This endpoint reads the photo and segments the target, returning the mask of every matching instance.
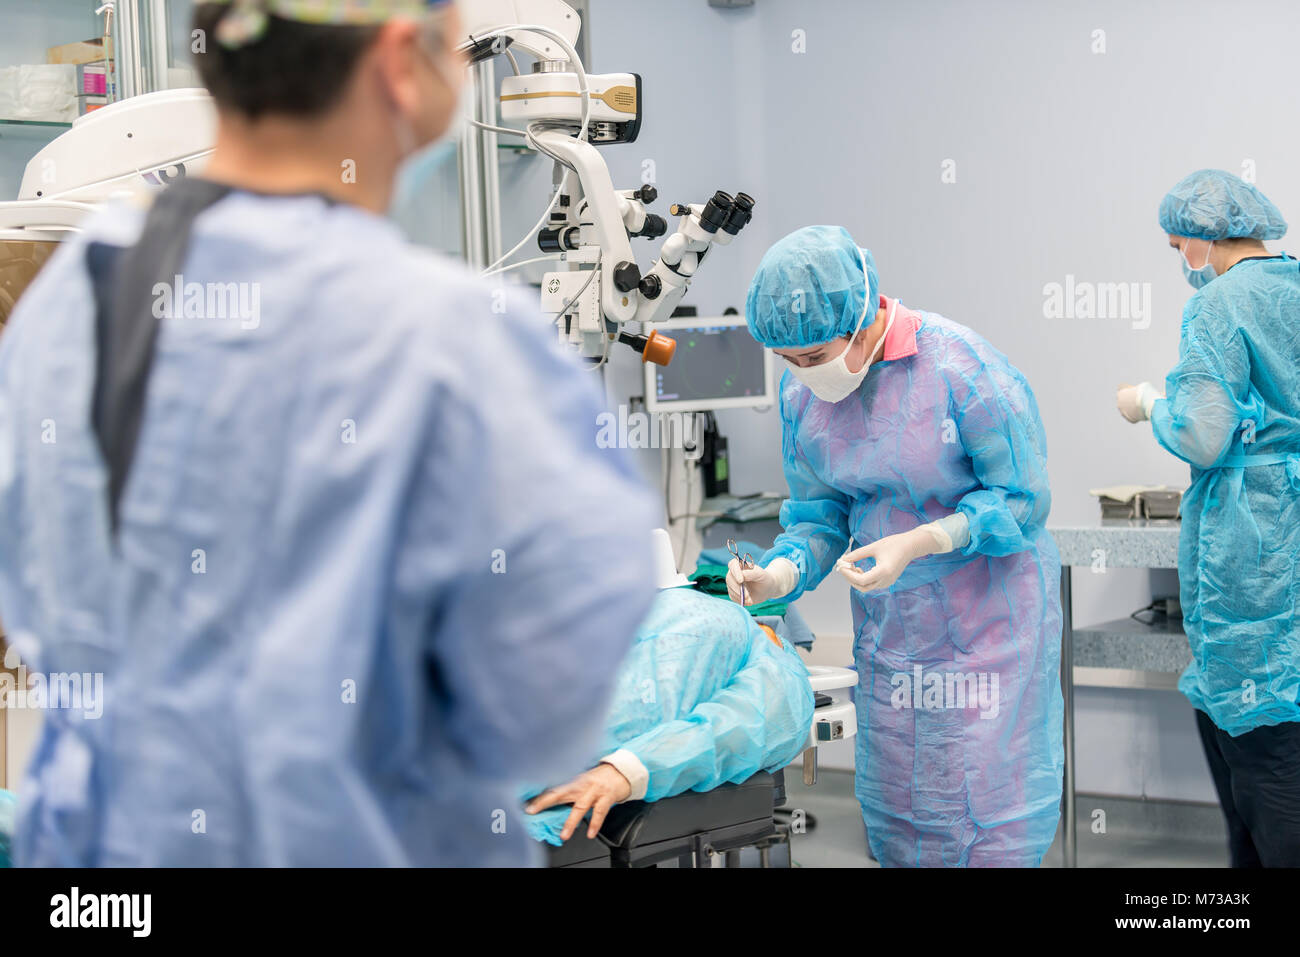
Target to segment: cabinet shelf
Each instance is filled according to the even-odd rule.
[[[64,121],[45,121],[10,119],[0,118],[0,131],[16,128],[51,129],[66,130],[71,128],[72,123]]]

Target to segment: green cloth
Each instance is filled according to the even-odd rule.
[[[689,579],[695,582],[700,590],[708,594],[724,598],[728,597],[726,582],[727,566],[700,562]],[[773,616],[782,618],[788,609],[789,602],[775,600],[745,607],[755,617]]]

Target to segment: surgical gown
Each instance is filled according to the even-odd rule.
[[[622,748],[635,754],[649,772],[645,801],[655,801],[691,790],[707,791],[725,783],[738,783],[761,771],[776,771],[793,761],[805,747],[815,705],[808,673],[797,653],[787,643],[778,648],[739,605],[686,588],[663,590],[636,634],[633,647],[620,668],[610,710],[604,723],[601,756]],[[555,845],[571,808],[563,805],[528,817],[530,831],[538,839]]]
[[[1179,565],[1183,621],[1194,658],[1179,681],[1179,689],[1222,730],[1235,737],[1262,726],[1300,721],[1300,439],[1300,263],[1290,257],[1243,260],[1190,297],[1182,321],[1179,362],[1166,378],[1166,399],[1155,402],[1151,415],[1153,432],[1162,446],[1191,465],[1191,483],[1183,499]]]
[[[760,562],[789,558],[802,577],[790,600],[823,581],[844,551],[960,511],[969,521],[970,543],[953,552],[913,561],[887,592],[852,592],[857,685],[856,789],[874,855],[884,866],[1037,866],[1053,839],[1059,819],[1063,763],[1063,702],[1058,675],[1061,631],[1058,552],[1044,527],[1050,504],[1044,431],[1029,384],[1003,355],[970,330],[932,313],[917,313],[900,306],[896,322],[915,328],[915,349],[896,350],[892,338],[885,351],[914,353],[873,365],[859,389],[837,405],[819,400],[788,372],[782,379],[783,456],[790,497],[781,510],[782,533]]]
[[[7,868],[11,866],[11,848],[16,810],[16,795],[6,789],[0,789],[0,868]]]
[[[86,265],[88,245],[129,246],[139,238],[141,210],[114,207],[61,249],[25,295],[0,342],[0,618],[29,671],[104,674],[103,717],[68,708],[46,711],[42,735],[21,784],[15,860],[24,865],[523,865],[535,857],[515,800],[524,781],[574,774],[596,746],[593,717],[604,713],[616,670],[654,593],[648,545],[653,503],[618,451],[596,447],[598,403],[591,376],[553,347],[554,332],[535,309],[440,256],[412,248],[388,220],[313,196],[268,197],[236,192],[199,215],[179,282],[237,285],[252,309],[234,316],[163,320],[116,539],[110,534],[106,472],[89,417],[95,368],[95,307]]]

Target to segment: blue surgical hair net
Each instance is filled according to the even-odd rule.
[[[833,226],[811,226],[797,230],[775,243],[763,257],[750,287],[746,305],[746,318],[751,335],[767,348],[801,348],[824,343],[853,332],[863,315],[864,301],[877,301],[879,284],[873,257],[867,249],[860,250],[846,228]],[[863,258],[866,263],[866,282],[863,276]]]
[[[1226,171],[1214,169],[1201,169],[1184,178],[1162,199],[1159,209],[1159,224],[1164,231],[1172,235],[1213,241],[1231,238],[1250,238],[1260,240],[1274,240],[1282,237],[1287,231],[1287,223],[1278,208],[1253,185]]]

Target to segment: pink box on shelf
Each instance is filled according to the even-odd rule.
[[[102,96],[107,95],[107,74],[106,67],[102,64],[86,64],[78,66],[78,91],[81,95]]]

